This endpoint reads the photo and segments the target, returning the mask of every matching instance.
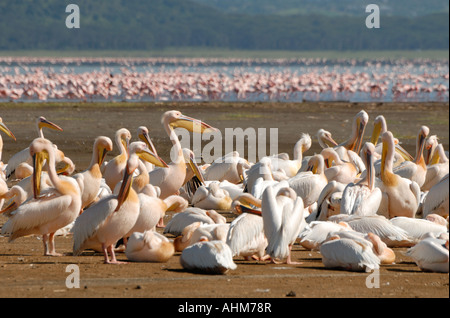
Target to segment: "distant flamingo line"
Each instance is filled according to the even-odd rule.
[[[25,60],[19,59],[14,62],[21,66],[1,66],[13,62],[4,58],[0,59],[0,100],[80,100],[84,101],[101,100],[220,100],[232,98],[243,100],[258,98],[268,100],[278,99],[295,100],[300,96],[318,100],[322,94],[350,97],[358,93],[365,94],[373,99],[379,99],[391,93],[393,100],[407,99],[412,100],[424,94],[434,94],[438,100],[448,100],[448,85],[449,77],[448,68],[439,64],[425,69],[419,74],[408,71],[409,64],[402,65],[401,72],[397,67],[386,73],[381,68],[380,63],[373,63],[373,72],[354,72],[350,71],[340,72],[326,66],[320,71],[314,70],[299,74],[295,71],[287,70],[275,70],[266,71],[255,67],[255,72],[250,72],[238,67],[229,71],[215,71],[204,72],[179,69],[137,72],[134,65],[142,60],[103,60],[103,63],[116,61],[121,67],[118,73],[109,72],[109,68],[82,73],[75,73],[65,66],[58,73],[48,67],[39,67],[29,66],[39,61],[34,59]],[[102,61],[94,59],[62,59],[62,65],[69,65],[77,60],[77,65]],[[207,59],[177,61],[184,64],[190,61],[191,65],[206,63]],[[43,59],[40,63],[56,63],[56,61]],[[152,64],[166,60],[152,60]],[[221,62],[233,63],[233,60],[225,60]],[[175,64],[176,60],[167,60]],[[282,63],[276,60],[271,63]]]

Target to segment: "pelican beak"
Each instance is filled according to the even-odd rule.
[[[32,158],[33,160],[33,172],[32,179],[33,193],[35,200],[40,194],[40,189],[41,177],[43,166],[46,158],[47,160],[49,156],[45,154],[45,151],[42,152],[34,154]]]
[[[7,213],[10,211],[12,211],[16,209],[17,205],[15,202],[16,201],[12,201],[9,205],[2,210],[1,209],[0,214]]]
[[[158,155],[156,149],[149,136],[146,132],[143,132],[143,133],[139,135],[139,139],[146,143],[147,147],[156,155]]]
[[[359,121],[357,134],[357,138],[355,146],[353,150],[355,152],[358,154],[359,154],[362,146],[363,137],[366,125],[366,122],[364,121]]]
[[[63,129],[57,125],[51,122],[44,118],[40,118],[39,128],[46,127],[55,130],[63,131]]]
[[[262,216],[262,212],[259,210],[253,209],[247,206],[240,204],[238,206],[237,204],[235,208],[237,212],[238,211],[239,214],[244,213],[252,214],[260,216]]]
[[[108,151],[106,148],[104,148],[102,147],[98,149],[98,164],[100,167],[103,163],[105,158]]]
[[[373,155],[371,151],[367,151],[365,155],[366,156],[367,168],[366,166],[367,172],[367,178],[368,186],[370,190],[373,190],[374,182],[374,168],[372,160],[373,156]]]
[[[164,162],[164,160],[155,154],[151,151],[147,149],[144,149],[142,152],[136,153],[140,159],[144,160],[150,163],[156,165],[154,166],[166,168],[169,166]]]
[[[128,163],[125,169],[124,174],[124,175],[120,190],[117,196],[118,203],[115,212],[118,211],[128,196],[129,193],[131,188],[133,178],[132,178],[134,171],[134,169],[130,169]]]
[[[370,142],[376,146],[378,142],[380,134],[381,134],[381,130],[382,126],[381,122],[377,122],[374,126],[374,130],[373,130]]]
[[[187,116],[181,115],[178,119],[172,122],[171,125],[174,128],[182,128],[186,129],[191,132],[202,133],[215,132],[218,130],[217,129],[197,119],[192,118]]]
[[[1,121],[0,122],[0,130],[2,131],[15,141],[16,141],[16,137],[14,135],[5,124]]]
[[[419,150],[420,148],[419,154],[423,154],[423,152],[425,145],[426,136],[422,134],[420,134],[419,137],[419,146],[420,144]],[[417,156],[416,161],[417,164],[421,156]]]
[[[68,170],[70,168],[70,164],[68,163],[63,166],[65,167],[63,167],[57,171],[58,176],[59,174],[68,175],[67,169]]]
[[[192,171],[193,171],[194,175],[199,179],[203,186],[204,185],[205,187],[205,181],[202,173],[195,160],[193,153],[190,153],[187,163]]]
[[[395,151],[399,154],[405,159],[403,160],[409,161],[413,161],[414,159],[411,154],[410,154],[402,147],[398,144],[399,143],[395,144]]]

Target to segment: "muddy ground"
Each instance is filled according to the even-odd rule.
[[[322,264],[320,253],[306,250],[298,245],[294,245],[293,260],[303,262],[299,265],[280,265],[236,259],[237,269],[220,276],[195,274],[184,271],[179,262],[179,254],[175,254],[167,263],[130,263],[123,265],[105,265],[101,254],[87,252],[78,257],[72,256],[72,240],[70,235],[56,239],[57,251],[66,254],[61,257],[44,257],[41,239],[33,236],[19,239],[9,244],[6,237],[0,237],[0,298],[42,297],[59,298],[125,297],[176,298],[172,311],[187,298],[343,298],[449,298],[449,275],[422,272],[411,259],[403,255],[404,248],[394,249],[397,257],[395,264],[381,266],[378,288],[367,288],[366,283],[369,274],[325,269]],[[63,132],[44,130],[45,136],[54,142],[76,165],[78,171],[82,171],[89,165],[94,138],[102,134],[113,139],[116,130],[124,126],[131,131],[136,141],[136,128],[144,124],[149,128],[150,134],[161,157],[169,160],[170,142],[161,125],[161,116],[166,110],[177,109],[188,115],[202,120],[223,131],[227,128],[278,128],[278,152],[287,152],[292,156],[293,146],[302,133],[309,133],[313,138],[313,146],[305,155],[321,151],[315,136],[319,128],[329,129],[336,141],[341,142],[349,138],[352,117],[363,108],[371,117],[365,135],[367,141],[371,136],[373,119],[381,113],[386,117],[389,130],[400,139],[404,148],[414,154],[416,135],[421,125],[429,125],[432,134],[436,134],[447,151],[449,142],[449,103],[443,103],[263,103],[76,103],[64,104],[0,103],[0,116],[16,137],[16,142],[1,133],[4,143],[2,159],[5,163],[16,152],[26,147],[37,135],[35,120],[38,116],[43,116],[64,128]],[[66,288],[66,279],[72,272],[65,269],[72,264],[78,265],[80,272],[80,288]],[[118,153],[116,149],[108,155],[107,161]],[[119,260],[126,260],[125,254],[118,254]],[[0,217],[0,224],[5,223],[6,217]],[[228,220],[232,220],[233,214],[226,214]],[[171,220],[168,214],[164,222]]]

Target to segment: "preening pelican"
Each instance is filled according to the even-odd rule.
[[[212,209],[215,210],[230,210],[232,202],[232,199],[227,191],[221,188],[219,182],[212,182],[207,186],[201,186],[197,189],[192,198],[191,204],[196,207],[208,210]]]
[[[381,170],[381,181],[379,186],[383,194],[383,198],[378,213],[388,218],[392,218],[398,216],[414,217],[418,209],[420,196],[420,188],[417,183],[393,173],[394,145],[394,141],[391,131],[383,133],[382,138],[383,144]]]
[[[93,147],[93,151],[91,161],[88,169],[82,172],[76,174],[72,177],[78,182],[81,192],[82,205],[81,209],[83,209],[92,203],[97,197],[100,187],[102,179],[102,174],[100,168],[105,158],[107,152],[112,151],[113,147],[112,142],[110,138],[104,136],[100,136],[95,139]]]
[[[28,148],[26,148],[12,156],[8,161],[8,165],[5,170],[6,178],[9,179],[14,172],[16,168],[20,163],[25,162],[31,163],[30,153]],[[43,129],[45,127],[54,130],[63,131],[63,129],[57,125],[49,121],[45,118],[41,116],[36,121],[36,125],[39,138],[44,138]]]
[[[449,161],[445,154],[444,148],[443,148],[442,144],[439,144],[432,159],[427,167],[426,172],[426,176],[425,181],[421,188],[422,191],[428,191],[436,184],[447,174],[449,173]]]
[[[342,238],[338,235],[333,235],[324,243],[320,247],[320,252],[322,256],[322,261],[325,267],[330,268],[339,268],[351,271],[364,271],[369,272],[379,268],[380,264],[380,260],[373,251],[371,244],[370,244],[364,240],[358,240],[347,238]]]
[[[139,214],[139,201],[138,196],[132,188],[132,178],[134,171],[138,168],[139,155],[133,151],[128,158],[124,172],[122,183],[118,194],[105,197],[84,211],[77,219],[72,229],[74,241],[73,250],[74,255],[80,255],[86,249],[93,248],[97,249],[100,245],[104,255],[104,263],[119,263],[116,258],[113,247],[115,243],[126,235],[135,224]],[[156,163],[158,159],[148,151],[148,155],[152,155]],[[112,256],[110,260],[108,253]]]
[[[343,192],[347,185],[336,181],[330,181],[322,190],[317,202],[317,209],[306,219],[313,219],[319,221],[326,221],[329,217],[333,215],[340,214],[341,208],[341,203]]]
[[[356,114],[353,120],[352,125],[352,133],[348,140],[340,144],[334,148],[338,154],[341,159],[348,162],[352,162],[351,158],[359,157],[351,154],[349,156],[349,152],[353,152],[359,155],[362,145],[362,141],[366,125],[367,125],[369,118],[368,114],[363,110],[362,110]]]
[[[410,179],[411,181],[415,181],[420,188],[424,184],[426,177],[427,169],[424,158],[423,153],[426,138],[429,133],[429,128],[423,125],[419,130],[416,143],[416,153],[414,161],[405,161],[395,168],[393,170],[394,173],[404,178]]]
[[[214,210],[207,210],[191,207],[189,207],[182,212],[176,213],[167,224],[163,231],[164,234],[171,234],[175,236],[180,236],[185,228],[189,225],[196,222],[200,222],[206,224],[226,224],[226,218]]]
[[[175,133],[174,128],[184,128],[191,132],[203,133],[208,132],[215,131],[216,129],[199,120],[185,116],[180,111],[167,111],[162,117],[162,124],[173,145],[172,152],[173,159],[168,168],[162,169],[155,169],[150,172],[150,182],[152,185],[160,187],[161,191],[160,198],[164,199],[171,195],[176,194],[183,184],[185,180],[186,172],[186,165],[181,144],[176,133]],[[198,171],[195,171],[197,177],[201,179],[202,177]]]
[[[219,240],[225,242],[230,225],[229,223],[221,224],[203,224],[199,222],[194,223],[189,225],[183,230],[181,236],[176,237],[174,241],[175,251],[183,251],[187,247],[197,242],[201,241],[202,237],[206,238],[210,241],[215,240]]]
[[[309,160],[308,164],[309,168],[304,172],[300,172],[295,176],[291,178],[287,181],[289,185],[303,200],[304,206],[306,208],[315,203],[318,199],[322,191],[328,183],[328,181],[324,173],[325,169],[324,158],[320,155],[315,155]]]
[[[269,186],[263,193],[261,205],[261,213],[263,218],[264,232],[268,241],[268,245],[266,251],[271,257],[274,262],[276,258],[280,260],[286,259],[287,264],[297,264],[291,260],[291,248],[297,238],[299,233],[302,229],[301,225],[304,220],[303,213],[303,200],[289,187],[288,183],[284,181],[275,186]]]
[[[375,146],[371,143],[365,143],[363,150],[363,158],[366,168],[366,174],[365,178],[355,184],[356,183],[349,183],[343,191],[340,209],[340,213],[345,214],[358,215],[362,216],[371,215],[375,215],[377,212],[381,203],[382,197],[381,190],[377,187],[375,187],[375,181],[374,160]]]
[[[149,135],[149,131],[147,127],[143,126],[139,126],[137,130],[138,138],[145,143],[146,143],[147,146],[157,157],[158,155],[157,151]],[[146,161],[143,161],[148,173],[154,169],[154,165]]]
[[[27,194],[23,188],[17,185],[13,185],[10,189],[6,191],[2,189],[3,194],[1,196],[0,194],[0,199],[5,199],[6,202],[3,208],[0,212],[0,214],[2,214],[8,217],[10,217],[12,212],[16,210],[21,204],[27,200]]]
[[[337,223],[329,221],[313,221],[308,224],[301,232],[299,235],[300,241],[300,245],[307,249],[314,250],[318,249],[322,243],[326,241],[330,233],[334,232],[345,231],[352,231],[351,227],[345,222],[341,222]]]
[[[128,260],[136,262],[167,262],[173,255],[175,251],[173,244],[163,235],[151,230],[149,231],[132,233],[128,240],[128,242],[125,250],[125,254]]]
[[[115,157],[106,164],[103,172],[103,176],[109,188],[113,190],[118,182],[122,179],[124,170],[127,163],[128,155],[129,150],[128,149],[131,138],[131,133],[126,128],[122,128],[115,132],[115,142],[120,152],[120,154]]]
[[[358,173],[356,166],[352,163],[341,160],[338,154],[333,148],[327,148],[322,150],[321,154],[325,161],[326,168],[324,173],[328,181],[336,181],[347,184],[354,181]]]
[[[432,159],[436,151],[439,144],[439,140],[437,136],[435,135],[431,135],[426,139],[424,149],[424,157],[425,163],[426,165],[430,165]]]
[[[56,172],[55,165],[55,152],[53,144],[49,141],[43,138],[37,138],[31,144],[29,148],[30,155],[33,159],[34,167],[32,181],[34,198],[27,201],[20,205],[5,224],[2,229],[2,234],[10,234],[9,241],[20,237],[35,234],[42,235],[44,244],[44,255],[58,256],[55,250],[54,239],[54,235],[57,230],[73,222],[78,215],[81,207],[81,195],[80,190],[76,181],[69,177],[59,177]],[[53,188],[47,189],[45,194],[41,195],[40,190],[40,182],[42,167],[45,159],[47,163],[48,176],[51,181]]]
[[[240,157],[238,152],[234,151],[224,156],[219,158],[218,158],[213,161],[209,167],[207,167],[204,173],[204,179],[208,181],[214,181],[212,180],[222,181],[226,180],[234,184],[238,184],[242,182],[244,178],[244,171],[251,167],[250,163],[245,159]]]
[[[209,241],[205,238],[202,238],[202,241],[196,243],[184,249],[180,257],[180,263],[183,268],[189,271],[212,274],[224,274],[231,270],[235,270],[237,267],[233,260],[232,253],[228,245],[222,241]]]
[[[413,259],[414,261],[421,270],[426,271],[448,273],[449,271],[449,243],[448,236],[446,240],[438,238],[430,237],[420,241],[419,243],[409,249],[405,254]]]
[[[444,217],[449,217],[449,173],[436,184],[430,189],[425,197],[423,204],[423,217],[432,214],[437,214]]]
[[[16,139],[14,135],[10,130],[3,122],[2,118],[0,116],[0,131],[4,132],[7,135],[15,141]],[[3,140],[0,134],[0,172],[2,175],[5,168],[4,169],[4,164],[2,160],[3,144]],[[0,176],[4,179],[6,179],[6,175],[4,176]]]

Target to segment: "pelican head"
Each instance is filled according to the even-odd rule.
[[[98,165],[100,166],[103,164],[105,157],[107,153],[108,152],[113,150],[113,144],[110,138],[105,136],[99,136],[101,137],[97,137],[94,143],[95,151],[97,152],[98,156]]]
[[[195,176],[199,179],[203,186],[204,184],[205,186],[205,181],[202,173],[196,162],[195,155],[190,149],[184,148],[183,149],[183,155],[185,162],[190,169],[191,169]]]
[[[353,149],[349,149],[357,153],[359,153],[361,149],[364,131],[369,119],[369,117],[367,113],[363,110],[356,115],[354,123],[357,134],[356,135],[357,138],[354,144],[354,145]]]
[[[4,132],[6,134],[11,138],[15,140],[16,140],[16,138],[12,132],[10,130],[3,122],[2,118],[0,116],[0,130]]]
[[[370,142],[366,142],[363,147],[362,151],[363,155],[363,159],[366,167],[367,173],[367,179],[369,188],[371,191],[374,187],[375,178],[374,171],[374,163],[375,145]]]
[[[426,126],[421,126],[417,137],[417,149],[418,153],[416,154],[416,158],[415,160],[417,164],[420,159],[422,154],[425,146],[425,141],[428,136],[430,131],[428,127]]]
[[[132,181],[132,177],[135,170],[137,169],[139,161],[139,156],[132,154],[127,161],[127,164],[125,169],[124,174],[123,180],[118,194],[117,197],[118,203],[115,212],[118,211],[127,198],[129,193],[131,189]]]
[[[318,134],[317,132],[318,141],[321,147],[324,148],[330,147],[334,147],[338,145],[336,141],[332,138],[332,136],[330,132],[323,129],[319,129]]]
[[[376,117],[374,121],[374,130],[373,130],[370,142],[374,145],[377,145],[380,135],[387,131],[387,126],[385,118],[383,115],[380,115]]]
[[[146,143],[138,141],[135,142],[131,143],[129,146],[130,153],[132,153],[136,154],[139,158],[148,162],[155,165],[156,166],[165,168],[169,166],[158,156],[149,149],[148,148]]]
[[[45,117],[41,116],[37,119],[37,122],[38,130],[41,131],[43,127],[49,128],[55,130],[63,131],[63,129],[59,126],[46,119]]]
[[[435,135],[433,135],[428,137],[425,143],[424,152],[425,150],[425,162],[426,164],[430,164],[430,160],[432,159],[432,156],[438,145],[439,141],[438,137]]]
[[[214,132],[218,130],[200,120],[183,115],[181,112],[174,110],[171,111],[168,111],[163,115],[162,120],[162,124],[165,126],[169,126],[173,128],[184,128],[191,132],[203,133],[208,132]]]
[[[158,155],[155,147],[149,136],[149,132],[146,126],[141,126],[137,128],[138,137],[139,139],[147,144],[147,147],[156,155]]]
[[[131,134],[128,129],[124,128],[120,128],[122,129],[117,130],[115,135],[116,139],[116,142],[120,142],[124,148],[125,149],[126,149],[128,153],[129,144],[131,139]]]

